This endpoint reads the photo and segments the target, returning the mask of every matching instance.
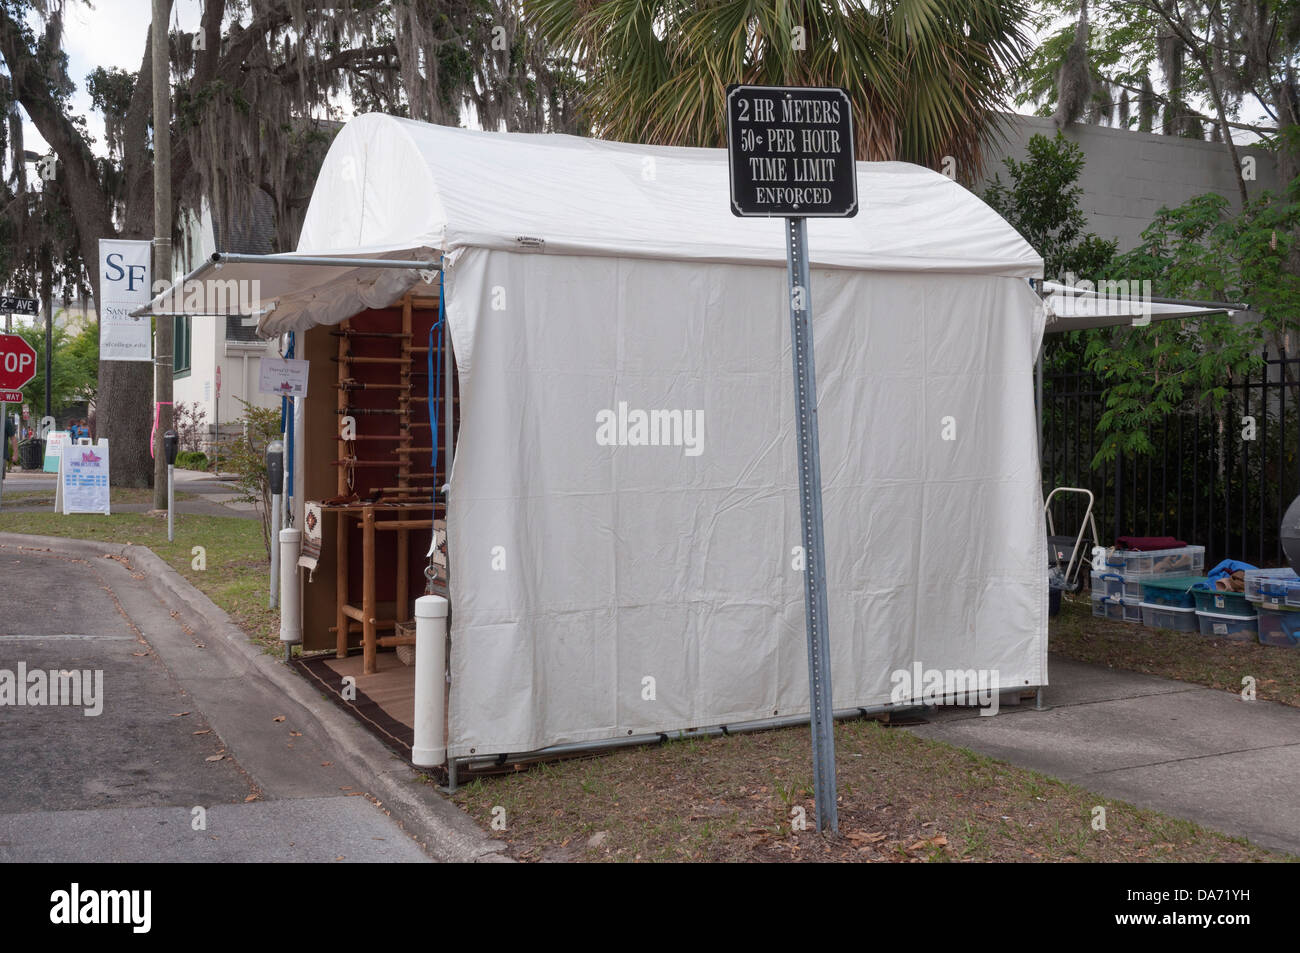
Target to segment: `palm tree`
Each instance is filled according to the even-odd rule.
[[[998,108],[1008,101],[1014,73],[1028,53],[1029,42],[1020,27],[1027,14],[1024,0],[800,0],[523,0],[527,21],[554,47],[573,58],[586,77],[584,110],[595,134],[608,139],[712,147],[725,145],[725,85],[738,82],[769,85],[833,85],[847,88],[855,105],[858,158],[872,160],[906,160],[935,167],[952,156],[963,179],[972,180],[980,171],[980,147]]]

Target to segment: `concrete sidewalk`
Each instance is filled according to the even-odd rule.
[[[996,717],[981,717],[971,709],[942,708],[930,716],[930,722],[914,729],[920,735],[963,747],[1085,787],[1093,792],[1190,820],[1230,835],[1245,837],[1264,847],[1300,855],[1300,709],[1268,701],[1245,701],[1238,695],[1181,682],[1088,664],[1052,655],[1049,668],[1052,685],[1043,694],[1047,710],[1038,712],[1031,701],[1018,708],[1004,708]]]

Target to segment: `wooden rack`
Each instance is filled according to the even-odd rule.
[[[428,345],[416,345],[417,311],[426,336],[437,314],[438,298],[408,296],[400,302],[400,330],[390,327],[395,322],[391,312],[364,312],[330,332],[337,337],[336,412],[340,421],[336,460],[338,502],[322,505],[324,510],[334,512],[337,546],[334,632],[337,658],[347,657],[351,636],[361,635],[364,674],[374,673],[379,647],[414,643],[414,637],[397,635],[397,625],[410,621],[412,566],[410,556],[412,531],[427,541],[437,521],[445,518],[445,501],[431,498],[432,490],[445,484],[452,452],[451,435],[455,421],[446,421],[446,411],[458,412],[449,335],[444,335],[443,397],[428,401]],[[360,524],[360,600],[354,602],[353,553],[349,538],[353,522]],[[388,552],[394,552],[396,565],[391,582],[378,566]],[[436,473],[428,459],[441,433],[443,437]],[[342,420],[350,416],[355,424],[355,435],[343,437]],[[379,615],[390,594],[393,607],[391,618]],[[395,549],[381,548],[377,543],[386,536],[395,541]]]

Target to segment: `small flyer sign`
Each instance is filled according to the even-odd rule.
[[[59,461],[63,447],[71,444],[69,431],[51,431],[47,434],[43,462],[43,472],[55,473],[59,472]]]
[[[309,361],[305,360],[263,358],[260,365],[259,384],[259,392],[285,397],[305,398],[307,394],[309,370]]]
[[[107,439],[101,439],[98,444],[69,444],[64,447],[59,459],[58,482],[56,492],[56,508],[66,515],[74,513],[100,513],[110,516],[109,461],[109,447]]]

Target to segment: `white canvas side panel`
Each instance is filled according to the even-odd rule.
[[[461,374],[462,418],[452,479],[450,523],[453,611],[450,752],[454,755],[528,751],[553,744],[807,712],[808,704],[802,577],[791,562],[800,538],[785,272],[779,268],[468,250],[447,269],[448,312]],[[1046,556],[1036,458],[1032,363],[1042,329],[1035,296],[1018,279],[814,270],[813,291],[835,707],[889,702],[892,671],[913,667],[997,669],[1003,685],[1046,683]],[[663,427],[641,444],[637,412],[656,412]]]

